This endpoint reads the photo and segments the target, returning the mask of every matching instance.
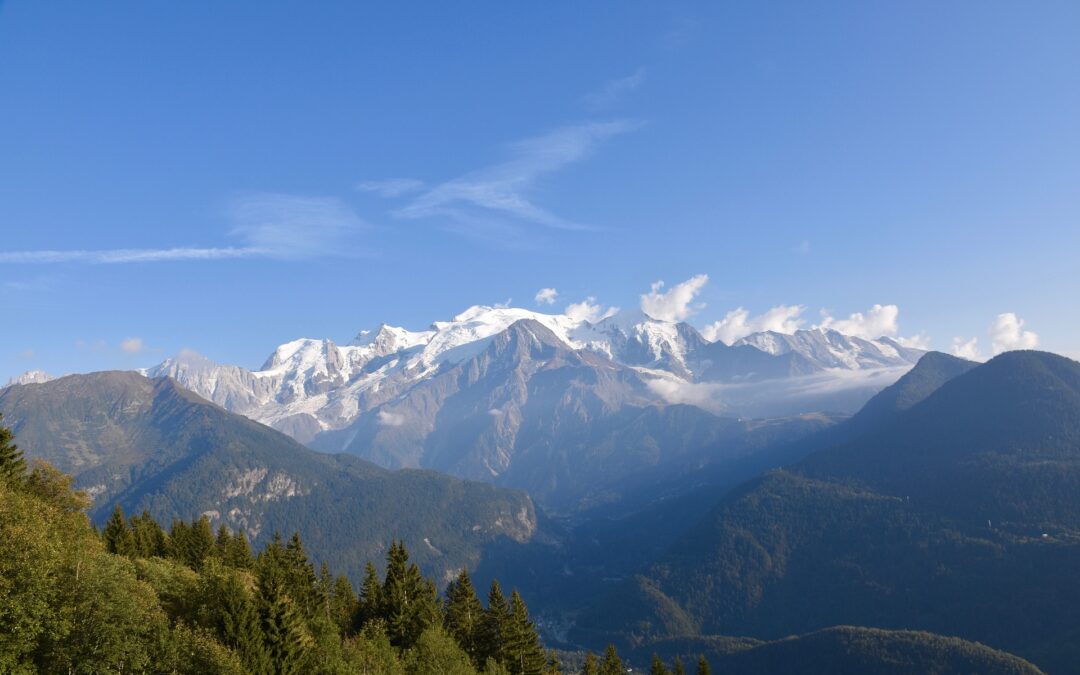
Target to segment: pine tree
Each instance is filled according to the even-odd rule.
[[[599,668],[596,656],[591,651],[587,653],[582,670],[580,675],[599,675]]]
[[[318,580],[313,567],[308,558],[298,532],[294,532],[285,548],[284,559],[287,571],[287,589],[289,594],[306,617],[311,618],[319,611],[321,604],[318,589]]]
[[[131,557],[137,553],[134,536],[131,530],[129,529],[121,508],[117,503],[112,514],[103,531],[103,540],[107,550],[111,553]]]
[[[625,668],[613,644],[609,644],[606,649],[598,671],[599,675],[625,675]]]
[[[227,526],[222,522],[218,528],[215,540],[214,555],[222,560],[226,559],[229,547],[232,540],[232,535]]]
[[[509,629],[504,637],[503,651],[506,656],[507,665],[512,675],[543,675],[546,664],[543,648],[534,625],[529,618],[527,608],[519,593],[515,590],[511,595]]]
[[[382,614],[383,603],[381,595],[382,588],[377,571],[373,564],[369,561],[365,567],[365,575],[361,587],[359,600],[353,622],[353,629],[357,632],[361,631],[365,625],[377,619],[384,618]]]
[[[549,650],[547,654],[547,666],[546,673],[549,675],[561,675],[561,665],[556,650]]]
[[[0,480],[10,483],[18,482],[23,479],[26,473],[26,463],[22,452],[13,441],[14,437],[13,432],[8,428],[0,425]],[[0,414],[0,422],[2,422],[2,414]]]
[[[201,516],[197,521],[193,520],[190,531],[190,537],[186,552],[187,564],[194,569],[199,570],[208,556],[213,552],[215,542],[213,531],[206,516]]]
[[[275,533],[273,539],[260,554],[257,561],[257,579],[259,614],[267,653],[281,675],[304,672],[305,659],[312,640],[305,626],[300,612],[289,594],[290,571],[285,549],[279,533]]]
[[[696,671],[696,675],[711,675],[711,670],[708,661],[702,653],[699,658]]]
[[[382,615],[385,619],[391,643],[400,648],[409,648],[425,629],[441,621],[437,592],[433,584],[423,576],[416,564],[410,564],[407,550],[403,542],[393,542],[389,551],[386,575],[381,591]]]
[[[680,657],[676,657],[674,662],[673,675],[685,675],[685,670],[684,665]]]
[[[456,579],[447,586],[446,597],[445,620],[447,630],[478,667],[482,665],[480,644],[482,639],[482,622],[484,614],[483,607],[478,598],[467,570],[463,569]]]
[[[357,610],[357,599],[352,584],[346,576],[338,576],[334,581],[329,594],[328,604],[330,617],[342,634],[348,632],[351,626],[353,618]]]
[[[664,664],[658,655],[654,653],[652,656],[650,671],[650,675],[668,675],[668,672]]]
[[[191,531],[187,523],[182,520],[174,520],[170,529],[167,545],[167,555],[171,558],[185,564],[189,564],[187,560],[188,556],[187,552],[190,544],[191,536]]]
[[[130,517],[130,524],[134,539],[136,555],[145,558],[166,556],[167,540],[164,530],[145,509],[141,515]]]
[[[254,565],[254,558],[249,544],[245,534],[241,531],[237,531],[232,537],[227,545],[224,561],[229,566],[238,569],[251,569]]]
[[[229,572],[217,590],[218,613],[217,630],[224,644],[234,650],[242,660],[249,671],[259,675],[273,672],[272,664],[266,648],[265,641],[258,611],[253,600],[236,574]]]
[[[493,580],[488,596],[488,607],[484,614],[481,629],[480,652],[484,659],[491,658],[501,663],[506,664],[505,641],[512,618],[511,610],[497,580]]]

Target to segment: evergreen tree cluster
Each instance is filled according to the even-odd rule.
[[[440,596],[433,581],[424,577],[401,541],[392,543],[382,579],[370,562],[358,596],[347,577],[333,575],[325,564],[316,569],[297,533],[286,541],[277,535],[256,556],[243,533],[220,527],[215,534],[207,517],[173,523],[167,532],[147,512],[127,518],[118,506],[99,535],[83,513],[89,501],[72,487],[72,478],[39,461],[29,470],[9,431],[0,426],[0,673],[244,673],[278,675],[305,673],[546,675],[559,672],[555,657],[546,653],[523,600],[515,590],[508,599],[495,581],[484,607],[464,570]]]

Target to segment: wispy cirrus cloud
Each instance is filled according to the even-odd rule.
[[[587,230],[593,227],[558,215],[535,203],[533,193],[541,179],[590,156],[600,144],[613,137],[637,129],[641,124],[629,119],[564,126],[542,135],[508,145],[509,158],[505,161],[464,174],[426,189],[392,213],[397,217],[407,219],[443,218],[448,222],[447,229],[463,234],[474,233],[481,237],[519,234],[522,225],[562,230]],[[368,183],[372,192],[386,194],[387,190],[381,188],[382,182],[375,181]],[[401,183],[411,179],[394,179],[391,184]]]
[[[407,178],[392,179],[365,181],[359,183],[355,186],[358,191],[374,193],[382,197],[390,198],[394,198],[422,190],[425,186],[424,182],[417,179]]]
[[[231,199],[227,213],[233,225],[228,234],[239,241],[237,245],[216,247],[182,246],[155,248],[75,249],[49,249],[0,252],[0,263],[17,264],[53,264],[62,263],[117,264],[181,261],[202,261],[252,258],[307,259],[321,256],[358,254],[353,236],[368,226],[341,200],[331,197],[315,197],[270,193],[249,193]]]
[[[645,67],[639,67],[633,74],[610,80],[597,90],[585,96],[584,103],[590,110],[597,111],[606,109],[616,104],[643,84],[646,77],[646,71]]]

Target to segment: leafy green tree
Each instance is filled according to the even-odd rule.
[[[703,654],[699,656],[696,671],[696,675],[711,675],[711,671],[710,666],[706,658]]]
[[[475,675],[476,672],[469,657],[454,640],[437,624],[425,629],[417,639],[414,645],[408,652],[405,662],[407,672],[411,675]]]
[[[609,644],[606,649],[604,656],[599,666],[598,675],[625,675],[625,668],[620,657],[618,656],[616,648],[613,644]]]
[[[0,480],[10,483],[20,482],[24,477],[26,472],[26,463],[22,452],[14,442],[14,435],[9,428],[0,425]],[[2,422],[2,414],[0,414],[0,422]]]
[[[478,666],[482,664],[481,657],[482,630],[484,609],[477,595],[467,570],[463,569],[456,579],[448,585],[446,593],[445,622],[448,632]]]
[[[129,528],[121,507],[117,504],[103,531],[103,541],[108,552],[132,558],[137,553],[134,535]]]
[[[668,672],[663,662],[655,652],[652,656],[650,670],[650,675],[668,675]]]
[[[673,675],[685,675],[685,668],[683,663],[680,657],[676,657],[674,663],[673,671]]]

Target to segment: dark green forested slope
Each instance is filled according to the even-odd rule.
[[[235,674],[334,673],[474,675],[478,673],[536,675],[559,672],[544,650],[521,597],[515,591],[508,600],[495,582],[484,608],[463,571],[448,589],[445,602],[438,596],[434,582],[424,578],[401,543],[391,545],[383,578],[369,565],[358,597],[347,578],[333,576],[325,565],[317,572],[297,535],[286,543],[276,536],[254,557],[243,534],[221,528],[215,537],[206,518],[174,524],[168,534],[147,513],[127,520],[117,508],[99,537],[82,511],[86,496],[71,489],[71,478],[40,461],[29,472],[5,430],[0,428],[0,673],[224,673]]]
[[[1046,353],[1013,351],[952,379],[909,409],[858,438],[814,454],[787,470],[770,473],[737,489],[657,561],[581,619],[576,637],[591,644],[615,638],[636,645],[657,637],[708,634],[745,635],[773,639],[842,624],[919,629],[971,639],[1024,656],[1052,673],[1080,671],[1080,576],[1080,424],[1080,364]]]
[[[301,531],[315,556],[358,580],[366,560],[382,560],[393,538],[406,541],[425,571],[445,580],[449,572],[479,563],[485,546],[497,541],[524,542],[537,535],[538,517],[528,495],[425,471],[387,471],[355,457],[314,453],[283,434],[211,404],[165,379],[151,380],[129,371],[67,376],[44,384],[21,385],[0,390],[0,411],[15,430],[28,457],[41,458],[76,476],[76,485],[96,497],[90,512],[95,522],[102,523],[117,502],[130,514],[148,510],[155,519],[166,523],[207,514],[211,521],[246,530],[257,544],[265,543],[274,531]]]
[[[679,658],[689,666],[694,666],[703,655],[714,673],[726,675],[769,675],[781,673],[798,673],[802,675],[948,675],[956,673],[977,673],[981,675],[1035,675],[1042,672],[1030,663],[1013,655],[976,643],[919,631],[895,631],[849,626],[840,626],[764,643],[744,639],[724,638],[670,639],[648,646],[672,672],[675,659]]]

